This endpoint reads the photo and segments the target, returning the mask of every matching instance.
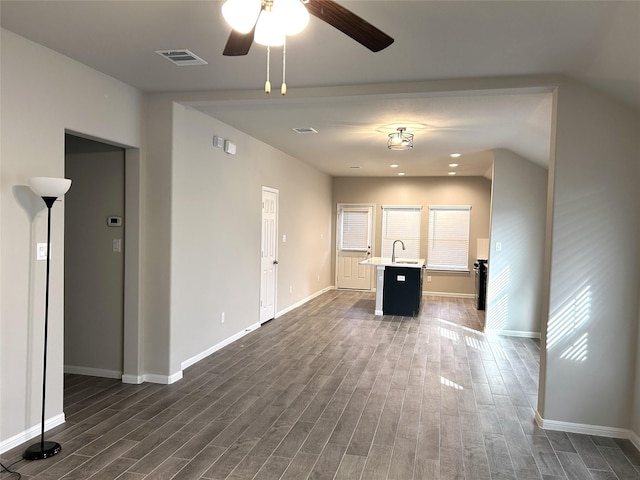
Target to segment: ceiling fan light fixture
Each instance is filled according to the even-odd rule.
[[[309,21],[310,16],[307,9],[300,0],[274,0],[273,7],[274,12],[280,17],[281,24],[285,35],[290,36],[299,33],[305,29]]]
[[[262,8],[262,0],[227,0],[223,5],[221,10],[224,19],[233,29],[240,33],[245,34],[249,33],[254,27]]]
[[[388,140],[387,145],[389,149],[394,150],[409,150],[413,148],[413,143],[414,135],[410,133],[405,133],[407,128],[403,127],[399,127],[395,133],[388,134]]]
[[[261,12],[255,27],[255,34],[254,39],[256,43],[266,46],[270,46],[274,47],[281,46],[285,43],[285,35],[282,23],[282,18],[270,8],[265,8]]]

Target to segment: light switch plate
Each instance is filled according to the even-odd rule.
[[[37,260],[46,260],[47,258],[47,243],[37,243]]]

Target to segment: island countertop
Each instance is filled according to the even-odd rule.
[[[398,267],[421,268],[425,265],[425,259],[419,259],[397,258],[393,263],[390,257],[372,257],[362,261],[358,263],[362,265],[381,266]]]

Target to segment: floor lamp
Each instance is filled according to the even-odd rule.
[[[47,441],[44,440],[45,420],[46,378],[47,354],[48,319],[49,301],[50,253],[51,239],[51,208],[58,197],[64,195],[69,189],[71,184],[71,180],[63,178],[43,177],[33,177],[29,179],[29,185],[32,190],[43,199],[47,207],[48,212],[47,221],[47,239],[46,272],[45,304],[44,327],[44,357],[43,366],[42,399],[41,433],[40,441],[27,448],[23,454],[23,459],[32,460],[44,459],[58,454],[61,450],[61,446],[57,442]]]

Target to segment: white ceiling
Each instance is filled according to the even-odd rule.
[[[345,95],[332,98],[303,98],[310,87],[350,86],[352,92],[371,85],[451,79],[547,74],[565,75],[588,84],[640,110],[640,2],[590,1],[363,1],[338,1],[396,39],[393,45],[375,54],[314,17],[305,31],[288,42],[286,71],[289,96],[280,97],[281,61],[278,49],[272,52],[271,79],[275,94],[235,101],[233,92],[260,91],[265,81],[266,49],[255,44],[246,57],[225,57],[221,55],[229,30],[220,15],[221,1],[159,0],[121,1],[116,0],[62,1],[0,0],[1,26],[147,92],[188,91],[229,91],[225,101],[194,103],[200,110],[333,175],[394,175],[388,164],[399,163],[407,175],[445,175],[450,152],[463,152],[458,170],[460,175],[482,175],[491,166],[491,149],[507,148],[543,166],[548,162],[550,132],[551,96],[547,93],[472,96],[454,94],[386,93]],[[155,54],[154,50],[188,48],[209,63],[203,66],[177,67]],[[415,136],[415,149],[409,152],[391,152],[386,147],[386,135],[398,126],[407,126]],[[292,127],[313,127],[320,133],[302,135],[293,133]]]

